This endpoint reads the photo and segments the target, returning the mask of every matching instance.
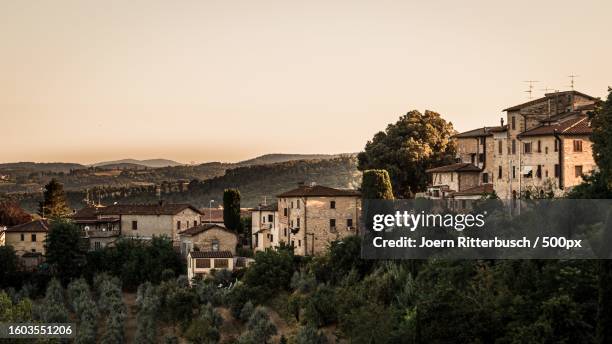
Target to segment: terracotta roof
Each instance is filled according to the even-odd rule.
[[[556,132],[562,135],[589,135],[593,132],[589,122],[588,117],[584,116],[580,116],[582,117],[573,118],[557,124],[555,125],[548,125],[544,124],[519,134],[519,137],[540,136],[552,135]]]
[[[201,208],[200,210],[202,214],[202,221],[207,222],[220,223],[224,223],[223,213],[223,209],[221,208]]]
[[[48,232],[48,223],[44,220],[36,220],[23,224],[14,226],[6,229],[6,232]]]
[[[480,195],[489,194],[494,192],[493,184],[485,184],[477,186],[462,191],[456,192],[453,193],[453,196],[463,196],[476,195]]]
[[[278,203],[274,203],[266,205],[261,205],[257,207],[251,209],[251,211],[277,211],[278,209]]]
[[[546,93],[544,97],[536,99],[517,105],[507,108],[501,111],[512,111],[519,110],[525,107],[533,105],[543,101],[547,99],[569,94],[577,95],[585,97],[591,100],[597,101],[599,99],[577,91],[562,91],[564,92]]]
[[[493,132],[502,131],[503,131],[504,128],[500,126],[486,127],[487,126],[484,127],[475,129],[454,135],[454,137],[459,138],[481,137],[484,136],[491,136]]]
[[[101,207],[87,207],[80,210],[71,217],[75,219],[84,218],[96,218],[97,216],[112,215],[175,215],[186,209],[191,209],[197,213],[202,214],[200,210],[189,204],[170,204],[161,202],[156,204],[120,204]]]
[[[180,232],[179,231],[179,235],[193,236],[204,232],[211,229],[216,228],[220,229],[233,234],[238,235],[233,231],[228,229],[224,226],[219,224],[213,223],[202,223],[202,224],[186,229]]]
[[[233,258],[233,254],[229,251],[192,251],[190,252],[191,258]]]
[[[310,186],[302,185],[297,188],[283,193],[276,197],[334,197],[355,196],[359,196],[361,195],[359,191],[355,190],[339,189],[318,185]]]
[[[474,165],[470,163],[454,163],[456,164],[452,164],[439,167],[426,170],[426,172],[430,173],[435,172],[479,172],[482,170],[481,169]]]

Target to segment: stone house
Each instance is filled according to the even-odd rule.
[[[87,207],[80,210],[72,216],[73,221],[83,229],[84,235],[90,239],[90,247],[95,248],[102,247],[111,243],[120,236],[148,240],[155,236],[165,235],[178,244],[179,237],[178,233],[183,230],[200,224],[202,214],[199,209],[188,204],[170,204],[162,201],[156,204],[113,205],[98,207]]]
[[[214,270],[224,270],[233,271],[235,267],[235,260],[232,254],[227,251],[190,251],[187,257],[187,274],[190,284],[194,278],[203,277],[209,274]]]
[[[431,184],[427,187],[426,197],[434,199],[449,198],[452,193],[465,190],[479,185],[479,180],[482,170],[478,167],[470,163],[464,163],[462,162],[426,170],[427,173],[431,175]]]
[[[581,176],[590,172],[596,167],[592,154],[590,136],[592,132],[590,125],[589,112],[593,110],[601,100],[577,91],[564,92],[548,93],[543,97],[505,109],[507,125],[502,118],[500,126],[480,128],[454,135],[457,145],[457,159],[465,163],[472,163],[483,170],[477,185],[491,184],[496,194],[503,199],[517,198],[524,194],[541,195],[552,193],[558,197],[582,181]],[[430,189],[435,189],[435,180]]]
[[[297,188],[278,195],[279,228],[278,241],[292,245],[296,255],[317,255],[325,252],[330,242],[341,239],[347,236],[357,234],[361,208],[361,194],[355,190],[337,189],[313,184],[308,186],[300,182]]]
[[[45,247],[44,243],[49,230],[48,223],[44,220],[35,220],[33,221],[4,229],[0,236],[3,236],[4,245],[13,247],[17,256],[20,258],[20,262],[25,268],[29,270],[34,268],[42,262],[45,251]]]
[[[185,256],[190,252],[194,250],[199,251],[225,251],[230,252],[233,257],[236,253],[236,248],[238,244],[238,234],[228,229],[224,225],[204,223],[182,231],[179,233],[180,247],[182,255]]]
[[[257,251],[262,251],[270,247],[277,247],[280,243],[280,231],[278,207],[278,203],[275,203],[267,205],[261,205],[251,210],[252,228],[251,227],[253,248]]]

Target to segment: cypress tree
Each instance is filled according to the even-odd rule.
[[[231,230],[239,231],[241,223],[240,218],[240,194],[239,190],[235,189],[225,189],[223,197],[223,215],[225,227]]]
[[[386,170],[367,170],[363,173],[361,190],[363,199],[382,199],[389,200],[394,199],[392,187],[389,175]]]

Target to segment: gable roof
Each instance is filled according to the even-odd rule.
[[[475,129],[460,133],[453,136],[453,137],[458,138],[465,138],[478,137],[489,136],[493,135],[493,132],[503,131],[504,127],[500,126],[496,126],[488,127],[484,127]]]
[[[436,172],[434,173],[443,172],[479,172],[482,170],[481,169],[474,165],[470,163],[454,163],[456,164],[452,164],[439,167],[435,168],[427,169],[426,171],[427,173],[431,173]]]
[[[261,205],[257,207],[251,209],[251,211],[277,211],[278,209],[278,203],[274,202],[274,203],[266,205]]]
[[[540,136],[554,135],[555,132],[561,135],[589,135],[593,133],[587,116],[580,116],[582,117],[573,118],[557,124],[544,124],[526,131],[518,135],[519,137]]]
[[[175,215],[186,209],[190,209],[199,214],[203,213],[197,208],[189,204],[172,204],[161,202],[156,204],[119,204],[100,207],[86,207],[76,212],[72,217],[76,219],[83,218],[94,218],[98,216],[121,215]]]
[[[360,192],[356,190],[340,189],[332,188],[319,185],[308,186],[304,185],[300,185],[298,188],[285,192],[276,197],[340,197],[348,197],[361,196]]]
[[[229,251],[192,251],[188,254],[193,258],[233,258],[233,254]]]
[[[546,93],[544,97],[536,99],[520,104],[507,108],[501,111],[512,111],[519,110],[525,107],[533,105],[554,97],[566,95],[570,94],[577,95],[584,97],[590,100],[597,101],[598,98],[593,97],[584,93],[573,90],[571,91],[567,91],[551,93]]]
[[[228,232],[232,234],[237,235],[235,232],[229,229],[222,225],[213,223],[202,223],[202,224],[186,229],[180,232],[179,231],[179,235],[192,236],[199,234],[212,229],[215,228]]]
[[[48,232],[49,229],[46,220],[35,220],[30,222],[14,226],[6,229],[5,232],[30,232],[34,233],[39,232]]]
[[[484,184],[469,188],[462,191],[455,192],[454,191],[453,196],[462,196],[479,195],[490,194],[494,192],[493,184],[487,183],[489,184]]]

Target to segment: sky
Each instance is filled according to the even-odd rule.
[[[525,80],[537,80],[533,96],[542,96],[545,88],[567,90],[570,83],[568,75],[576,74],[576,90],[603,98],[612,79],[609,15],[612,11],[612,1],[475,1],[309,0],[199,0],[195,1],[119,0],[0,0],[0,162],[32,161],[43,162],[57,161],[87,163],[125,158],[169,158],[180,162],[237,161],[268,153],[339,153],[360,151],[372,136],[410,110],[432,110],[440,113],[460,131],[499,123],[503,108],[529,100]]]

